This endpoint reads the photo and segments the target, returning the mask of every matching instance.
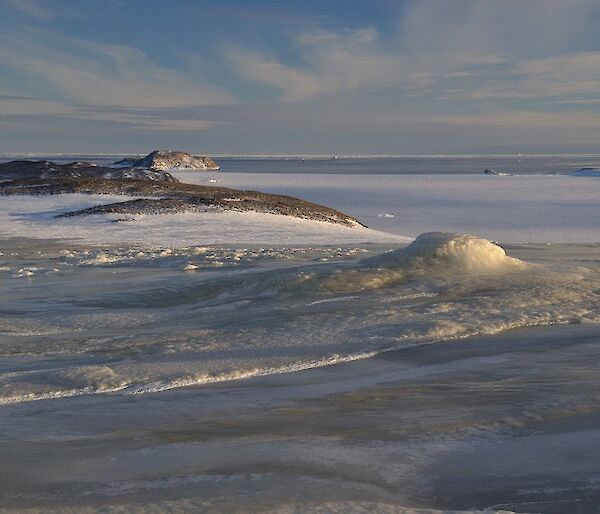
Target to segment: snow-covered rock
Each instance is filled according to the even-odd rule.
[[[156,150],[142,158],[127,158],[114,163],[115,166],[122,167],[142,168],[162,171],[171,170],[219,170],[219,167],[210,157],[190,154],[190,153],[175,151]]]

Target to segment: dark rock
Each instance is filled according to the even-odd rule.
[[[350,226],[361,225],[356,219],[334,209],[289,196],[277,195],[253,191],[243,191],[226,188],[181,183],[167,173],[142,170],[104,168],[83,163],[73,163],[61,166],[47,161],[14,161],[0,166],[0,194],[9,195],[82,193],[89,194],[117,194],[144,197],[66,213],[59,216],[66,217],[110,213],[129,214],[152,214],[205,211],[209,209],[271,213]],[[101,171],[106,169],[123,173],[114,175]]]
[[[85,162],[74,162],[60,165],[50,161],[24,161],[13,161],[0,164],[0,180],[31,179],[76,178],[100,178],[109,180],[118,179],[129,179],[155,181],[176,182],[175,178],[167,172],[153,170],[126,168],[116,168],[101,166]]]
[[[600,177],[600,168],[596,168],[586,167],[587,168],[582,168],[570,173],[571,176],[582,177]]]
[[[485,169],[483,172],[483,174],[501,176],[507,176],[511,175],[509,173],[501,172],[496,171],[492,169]]]

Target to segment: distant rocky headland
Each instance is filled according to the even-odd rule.
[[[115,162],[113,166],[120,166],[132,168],[140,168],[160,171],[177,170],[219,170],[220,168],[214,160],[207,156],[193,155],[185,152],[175,151],[156,150],[142,158],[126,158],[120,161]]]
[[[99,166],[85,162],[75,162],[61,165],[50,161],[13,161],[0,164],[0,195],[44,195],[73,193],[96,194],[117,194],[140,197],[64,213],[58,216],[65,217],[112,213],[127,214],[155,214],[189,212],[204,212],[210,209],[237,211],[251,211],[276,214],[349,226],[363,225],[354,218],[334,209],[287,196],[184,183],[179,181],[166,171],[137,165],[141,161],[162,165],[171,164],[175,161],[148,159],[153,155],[161,152],[154,152],[145,158],[136,162],[136,166],[124,166],[123,161],[117,166]]]
[[[42,182],[49,184],[56,179],[76,179],[89,178],[109,180],[123,180],[128,179],[133,180],[156,181],[176,182],[175,178],[167,172],[148,169],[128,167],[120,167],[116,168],[96,165],[88,162],[74,162],[66,164],[60,164],[44,160],[38,161],[18,160],[0,164],[0,185],[5,186],[15,185],[27,181],[38,181],[38,187],[42,186]]]

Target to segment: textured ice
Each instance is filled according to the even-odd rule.
[[[507,255],[504,249],[488,240],[469,235],[436,232],[422,234],[406,248],[385,253],[362,261],[362,265],[390,268],[399,268],[410,269],[413,273],[417,271],[430,272],[439,269],[447,273],[453,273],[463,271],[475,273],[497,273],[522,269],[528,264]]]
[[[600,245],[554,245],[555,241],[597,241],[598,179],[591,177],[357,177],[270,177],[266,187],[290,187],[290,192],[316,201],[320,195],[377,227],[419,237],[406,248],[400,244],[362,245],[363,235],[383,237],[371,231],[346,233],[280,224],[272,218],[151,217],[113,224],[109,216],[90,224],[55,224],[51,216],[71,202],[106,202],[106,198],[72,196],[0,201],[2,232],[19,238],[2,240],[0,247],[0,287],[5,301],[0,312],[0,397],[3,440],[0,471],[2,512],[320,512],[441,514],[446,506],[471,512],[529,511],[590,512],[598,506],[598,331],[595,325],[512,331],[493,338],[458,339],[532,325],[600,323]],[[545,241],[542,245],[497,244],[491,240]],[[363,359],[396,348],[387,358]],[[325,370],[323,366],[355,360],[352,364]],[[281,374],[319,366],[311,373]],[[223,173],[223,181],[242,178]],[[184,387],[223,383],[190,390]]]
[[[36,263],[35,268],[48,269],[50,261],[59,271],[28,276],[37,293],[31,297],[20,285],[24,279],[4,278],[12,303],[0,319],[0,356],[25,358],[29,364],[0,376],[0,402],[9,403],[48,398],[115,392],[138,394],[325,366],[368,357],[385,351],[533,325],[600,322],[598,261],[590,258],[597,250],[589,246],[580,249],[581,266],[560,259],[562,248],[544,245],[530,250],[530,258],[520,259],[507,255],[504,249],[488,240],[463,234],[428,233],[417,238],[411,245],[364,259],[364,248],[208,248],[203,246],[178,249],[85,249],[73,247],[46,256],[5,252],[8,264],[24,259]]]

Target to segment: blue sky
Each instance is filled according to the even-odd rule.
[[[352,153],[356,154],[600,152],[600,4],[595,0],[300,0],[287,2],[270,0],[172,1],[144,0],[0,0],[0,152],[145,152],[158,147],[210,153]]]

